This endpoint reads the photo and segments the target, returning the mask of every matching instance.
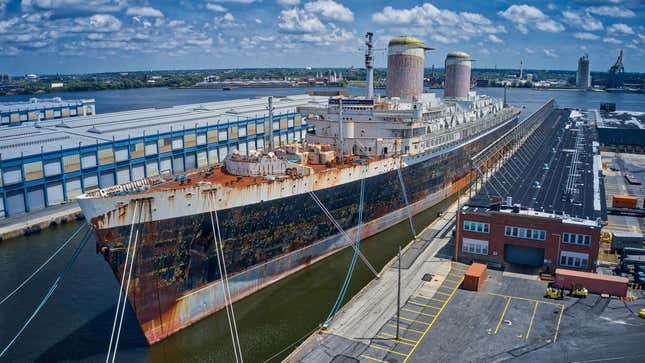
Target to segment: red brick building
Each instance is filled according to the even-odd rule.
[[[488,208],[464,206],[457,215],[457,226],[455,256],[457,260],[468,262],[476,261],[497,264],[512,263],[540,267],[546,272],[553,273],[556,267],[589,271],[595,271],[598,256],[601,225],[596,221],[514,208]]]

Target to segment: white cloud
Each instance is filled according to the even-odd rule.
[[[280,5],[289,6],[294,6],[299,5],[300,1],[301,0],[277,0],[277,1]]]
[[[95,32],[114,32],[120,30],[122,26],[122,24],[120,20],[113,16],[108,14],[97,14],[90,17],[84,18],[77,18],[73,20],[75,25],[65,30],[79,32],[86,32],[90,31]]]
[[[542,49],[544,54],[549,57],[553,58],[557,58],[558,56],[553,50],[549,49]]]
[[[160,10],[150,7],[131,7],[126,10],[126,15],[132,16],[151,17],[155,17],[159,18],[164,17],[164,15]]]
[[[350,22],[354,20],[354,16],[352,11],[348,8],[339,3],[332,0],[317,0],[305,4],[304,9],[310,13],[319,14],[327,18],[343,22]]]
[[[505,33],[506,29],[500,25],[496,25],[489,19],[482,14],[467,12],[458,13],[445,9],[440,9],[429,3],[424,4],[407,9],[396,9],[390,6],[386,6],[379,12],[372,14],[372,19],[375,23],[392,27],[391,33],[406,33],[419,36],[426,35],[436,42],[448,44],[471,40],[476,37],[491,34]]]
[[[637,15],[631,10],[627,9],[623,7],[613,6],[598,6],[596,7],[591,7],[587,8],[587,11],[593,14],[609,17],[624,18],[632,18]]]
[[[227,10],[226,8],[220,5],[212,3],[207,3],[206,6],[207,9],[211,11],[218,12],[226,12]]]
[[[503,11],[498,12],[498,15],[516,24],[517,29],[524,34],[528,33],[530,27],[543,31],[556,33],[564,30],[565,29],[563,25],[555,21],[538,9],[538,8],[524,4],[525,5],[511,5],[510,7]]]
[[[283,10],[279,17],[280,22],[277,24],[281,31],[288,33],[302,34],[306,33],[323,32],[326,30],[325,26],[315,15],[300,9],[294,8],[291,9]]]
[[[262,24],[263,23],[261,19],[257,18],[254,19],[255,23],[260,24]]]
[[[535,50],[531,48],[525,48],[525,52],[528,54],[534,54],[535,52]]]
[[[3,15],[6,9],[6,6],[8,2],[8,0],[0,0],[0,15]]]
[[[578,32],[573,34],[573,37],[578,39],[585,40],[596,40],[600,38],[598,35],[592,33],[586,32]]]
[[[635,33],[633,29],[629,26],[625,24],[621,23],[617,23],[612,25],[607,28],[608,33],[613,34],[617,34],[632,35]]]
[[[493,34],[489,34],[487,39],[494,43],[500,44],[503,43],[503,39],[502,41],[500,38]]]
[[[21,0],[21,9],[25,12],[30,12],[46,10],[51,10],[57,13],[91,12],[116,12],[124,9],[127,4],[127,0]]]
[[[604,27],[602,22],[592,16],[588,13],[579,13],[572,11],[567,10],[562,12],[562,14],[568,24],[574,27],[579,28],[586,31],[592,31],[603,30]]]
[[[235,28],[241,26],[235,21],[235,17],[232,14],[227,12],[223,15],[219,17],[214,17],[213,19],[213,23],[214,27],[220,29]]]
[[[615,38],[611,37],[607,37],[603,39],[603,42],[611,44],[620,44],[623,43],[619,40]]]

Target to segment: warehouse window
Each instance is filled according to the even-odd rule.
[[[591,236],[589,235],[585,235],[569,233],[563,233],[563,243],[582,245],[589,246],[591,242]]]
[[[464,238],[462,244],[462,252],[467,253],[479,254],[484,255],[488,255],[488,241],[473,239],[468,238]]]
[[[505,229],[505,236],[512,237],[529,239],[538,240],[546,240],[546,230],[541,230],[525,228],[520,227],[506,226]]]
[[[578,268],[588,268],[589,260],[589,256],[588,254],[573,252],[566,251],[562,251],[560,255],[560,265],[563,266]]]
[[[485,233],[489,233],[489,224],[480,222],[470,221],[466,220],[465,222],[464,220],[464,225],[463,229],[466,231],[477,232]]]

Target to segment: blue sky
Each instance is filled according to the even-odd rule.
[[[390,37],[404,34],[417,36],[436,49],[427,55],[426,66],[441,65],[447,52],[457,50],[469,52],[477,61],[477,67],[518,67],[521,58],[528,69],[575,69],[578,56],[589,53],[592,70],[606,70],[615,61],[619,48],[625,48],[624,64],[627,71],[645,71],[645,3],[641,0],[583,0],[561,1],[503,0],[435,1],[325,0],[0,0],[0,73],[20,74],[31,73],[77,73],[137,70],[255,67],[327,67],[362,66],[363,38],[366,31],[374,31],[378,48],[384,48]],[[376,67],[386,66],[386,54],[379,50],[376,55]]]

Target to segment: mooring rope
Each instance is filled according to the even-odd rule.
[[[82,240],[65,266],[62,272],[58,276],[46,294],[32,314],[19,330],[13,338],[0,353],[0,358],[2,358],[42,309],[54,293],[60,284],[66,274],[71,268],[89,239],[91,230],[87,230]]]
[[[377,279],[380,278],[379,274],[369,261],[364,255],[357,247],[355,243],[349,235],[335,219],[328,209],[324,205],[318,196],[312,191],[310,191],[309,194],[314,201],[321,209],[331,222],[336,228],[346,239],[350,243],[359,256],[368,268],[374,275]]]
[[[19,285],[10,293],[4,298],[0,301],[0,305],[1,305],[14,295],[48,264],[54,257],[58,255],[62,249],[66,247],[76,235],[80,232],[83,227],[85,227],[85,222],[46,260],[35,270]]]
[[[411,206],[409,202],[407,192],[403,178],[401,169],[402,165],[402,159],[398,169],[397,170],[398,177],[401,185],[402,192],[406,205],[406,209],[408,216],[410,226],[413,236],[416,240],[417,235],[416,230],[414,226],[412,213]]]
[[[363,217],[364,201],[365,183],[365,179],[367,168],[364,164],[364,168],[361,183],[359,203],[359,211],[356,238],[356,244],[357,248],[354,252],[344,281],[334,305],[331,310],[324,324],[327,325],[340,308],[344,299],[347,290],[352,276],[355,269],[356,262],[358,258],[358,251],[360,248],[361,234]]]
[[[126,258],[124,264],[123,274],[121,280],[119,292],[112,329],[108,350],[106,358],[106,363],[109,363],[111,353],[116,329],[116,326],[119,314],[119,310],[121,303],[123,292],[123,287],[125,282],[127,270],[128,262],[130,254],[131,245],[133,233],[135,228],[135,221],[137,217],[138,201],[135,201],[133,210],[133,214],[131,223],[131,227],[126,251]],[[127,301],[127,294],[124,299],[124,305]]]
[[[210,200],[212,204],[212,208],[209,209],[213,234],[215,250],[217,258],[219,272],[222,279],[222,285],[224,293],[224,301],[233,347],[236,362],[241,363],[243,362],[243,358],[239,338],[230,291],[225,263],[223,247],[221,244],[222,239],[219,224],[218,214],[215,202],[215,197],[212,193],[210,196]],[[215,216],[213,219],[213,211]]]

